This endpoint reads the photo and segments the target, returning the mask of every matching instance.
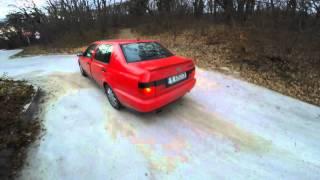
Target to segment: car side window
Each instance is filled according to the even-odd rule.
[[[104,44],[103,44],[99,46],[96,51],[95,59],[102,62],[107,63],[109,63],[110,58],[112,51],[112,45]]]
[[[97,45],[95,44],[91,45],[86,49],[86,50],[83,55],[86,57],[87,57],[91,58],[92,56],[92,51],[95,50],[95,49]]]

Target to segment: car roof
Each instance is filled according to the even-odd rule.
[[[110,40],[103,40],[94,42],[94,44],[105,44],[109,43],[116,44],[125,44],[132,43],[151,42],[157,42],[154,40],[148,40],[132,39],[114,39]]]

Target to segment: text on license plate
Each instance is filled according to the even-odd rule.
[[[181,81],[187,78],[187,73],[185,72],[183,73],[182,73],[178,75],[173,76],[168,78],[168,84],[171,85]]]

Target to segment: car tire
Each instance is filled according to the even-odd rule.
[[[80,64],[79,62],[79,64],[80,72],[82,76],[87,77],[87,76],[86,72],[85,72]]]
[[[120,102],[116,96],[116,95],[112,89],[107,85],[105,85],[104,88],[104,90],[108,99],[109,102],[112,107],[118,110],[122,108],[122,106]]]

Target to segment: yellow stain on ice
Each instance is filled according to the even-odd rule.
[[[135,136],[135,132],[133,128],[129,124],[119,120],[109,113],[108,114],[108,119],[109,119],[107,124],[106,127],[107,132],[109,132],[110,133],[112,138],[114,139],[118,138],[119,135],[121,135],[125,137],[128,137]]]
[[[170,156],[158,154],[153,148],[153,145],[143,144],[138,144],[137,146],[144,156],[149,162],[150,169],[154,170],[168,173],[171,172],[176,169],[177,166],[181,163],[186,163],[188,160],[189,159],[185,156],[180,154],[178,155]]]
[[[188,162],[189,158],[186,153],[189,146],[187,137],[181,137],[177,136],[171,137],[164,142],[161,136],[153,136],[148,134],[144,134],[142,125],[143,121],[143,117],[131,115],[117,114],[119,112],[109,112],[106,127],[107,132],[115,139],[120,136],[128,139],[144,156],[148,162],[151,170],[154,170],[168,173],[173,171],[177,168],[179,164]],[[175,121],[179,124],[184,124],[184,128],[189,128],[191,133],[200,134],[199,138],[206,136],[205,138],[216,137],[232,144],[236,152],[237,151],[248,151],[251,153],[255,153],[260,154],[269,152],[272,146],[271,142],[261,137],[251,133],[239,127],[233,122],[225,120],[212,112],[208,112],[200,105],[187,98],[185,98],[180,104],[178,103],[173,111],[165,111],[169,114],[159,114],[158,116],[164,115],[163,116]],[[148,118],[153,118],[153,116],[148,116]]]
[[[29,76],[33,78],[32,79],[38,83],[37,85],[46,92],[44,96],[43,96],[41,100],[43,103],[44,110],[41,110],[41,113],[44,113],[54,105],[55,105],[58,100],[62,97],[69,93],[76,92],[80,90],[81,89],[87,88],[91,88],[95,84],[94,83],[90,81],[90,80],[79,75],[79,73],[54,73],[49,75],[51,76],[37,76],[43,71],[34,71],[32,72],[21,75],[21,77],[25,76]]]
[[[218,88],[221,86],[215,81],[213,81],[206,78],[200,78],[198,79],[197,80],[196,87],[201,89],[208,90],[213,90]]]
[[[151,170],[159,171],[168,173],[174,170],[180,163],[184,163],[188,162],[188,157],[183,154],[183,152],[187,147],[186,142],[181,138],[174,138],[165,143],[158,142],[156,138],[143,136],[143,137],[139,136],[134,127],[127,121],[118,117],[116,117],[110,113],[108,115],[108,121],[106,125],[106,129],[113,139],[117,139],[121,136],[127,138],[131,143],[135,145],[137,149],[141,152],[148,162]],[[155,148],[160,147],[160,150]]]
[[[196,131],[200,131],[231,141],[237,151],[249,151],[259,153],[264,153],[268,152],[271,148],[272,142],[265,139],[259,136],[257,136],[240,128],[236,124],[226,120],[211,112],[207,112],[204,107],[196,103],[191,100],[185,99],[183,103],[184,103],[184,107],[188,107],[188,109],[182,108],[176,109],[175,113],[177,118],[188,124],[189,124],[190,128]]]

